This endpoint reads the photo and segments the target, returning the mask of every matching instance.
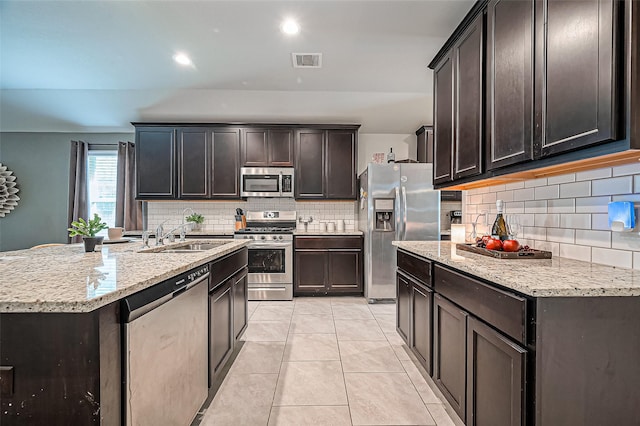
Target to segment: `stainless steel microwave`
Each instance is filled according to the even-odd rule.
[[[294,168],[275,168],[271,167],[259,168],[253,168],[243,167],[241,170],[241,197],[294,197]]]

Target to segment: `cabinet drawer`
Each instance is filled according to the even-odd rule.
[[[414,256],[399,250],[397,253],[397,267],[403,271],[422,281],[424,283],[430,286],[432,285],[431,276],[431,262]]]
[[[231,276],[243,268],[247,266],[248,260],[248,250],[244,248],[216,260],[211,264],[210,269],[211,276],[210,283],[210,290],[212,290],[222,283],[223,283]]]
[[[526,299],[490,286],[479,281],[435,264],[434,269],[434,287],[436,291],[450,300],[524,345],[526,345]]]
[[[295,237],[295,248],[298,249],[362,249],[362,237],[358,236],[350,237],[335,237]]]

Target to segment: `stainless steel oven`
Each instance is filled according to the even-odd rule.
[[[241,197],[294,197],[294,168],[274,168],[270,167],[262,168],[251,168],[243,167],[241,170]]]
[[[248,300],[292,300],[293,296],[293,230],[295,226],[295,212],[247,212],[247,228],[235,232],[234,239],[250,239],[248,247]]]

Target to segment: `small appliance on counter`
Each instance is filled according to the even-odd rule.
[[[449,212],[449,216],[450,224],[461,224],[462,222],[462,211],[460,210],[453,210]]]

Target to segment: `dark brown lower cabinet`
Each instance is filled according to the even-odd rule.
[[[411,311],[411,295],[412,285],[409,279],[405,276],[399,273],[397,275],[396,298],[397,302],[396,311],[396,330],[407,344],[410,344],[410,333]]]
[[[525,409],[525,376],[527,356],[527,351],[509,340],[480,321],[470,316],[467,325],[467,425],[488,426],[502,425],[509,426],[523,425]]]
[[[411,342],[410,347],[428,374],[432,375],[432,358],[431,354],[432,350],[432,309],[433,291],[429,288],[416,282],[412,282],[412,317],[410,322],[411,326]]]
[[[361,236],[332,236],[330,237],[296,237],[294,255],[294,295],[363,294],[363,240]]]
[[[226,361],[232,353],[234,345],[234,340],[233,327],[234,323],[233,312],[233,291],[232,287],[234,282],[233,277],[209,293],[210,305],[209,311],[210,315],[210,337],[209,348],[210,360],[209,373],[210,385],[217,377],[224,366]]]
[[[235,276],[233,280],[233,302],[234,332],[234,339],[237,341],[245,330],[248,323],[248,312],[247,303],[248,305],[247,292],[248,282],[247,277],[248,269],[244,269]]]
[[[453,408],[464,422],[466,418],[466,347],[467,341],[466,337],[467,313],[438,294],[434,295],[434,364],[433,379]]]

